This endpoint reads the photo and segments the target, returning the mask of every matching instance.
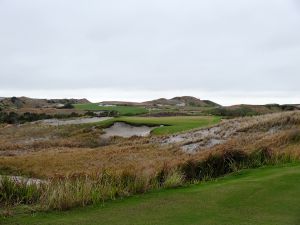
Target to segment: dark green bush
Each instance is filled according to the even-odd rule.
[[[181,166],[181,171],[187,181],[198,180],[203,180],[207,179],[216,178],[235,171],[245,168],[254,168],[265,165],[279,163],[288,162],[292,159],[290,157],[286,157],[286,155],[278,155],[274,153],[268,148],[263,148],[252,153],[248,154],[243,151],[237,150],[226,151],[222,153],[214,154],[209,155],[206,159],[198,161],[194,160],[190,160],[185,163]]]
[[[74,108],[73,103],[72,105],[69,101],[68,103],[65,103],[64,106],[60,107],[63,109],[73,109]]]

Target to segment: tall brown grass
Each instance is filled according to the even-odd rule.
[[[16,183],[8,178],[1,179],[0,184],[0,203],[7,205],[12,204],[38,204],[41,209],[47,210],[51,209],[60,210],[66,210],[73,207],[89,205],[124,197],[139,193],[143,193],[154,189],[175,187],[204,180],[215,178],[237,171],[244,168],[253,168],[262,166],[292,162],[295,160],[291,155],[275,153],[267,149],[263,149],[249,154],[243,151],[232,150],[214,154],[211,154],[203,160],[189,160],[180,164],[175,167],[168,167],[165,165],[161,169],[150,175],[131,171],[124,171],[120,173],[105,171],[92,175],[76,174],[66,177],[57,177],[43,183],[29,185],[25,182]]]
[[[300,151],[300,113],[296,112],[249,118],[238,119],[240,127],[238,134],[232,137],[222,144],[203,150],[193,155],[186,154],[179,150],[179,146],[161,146],[152,142],[149,138],[142,139],[138,138],[132,138],[127,140],[117,139],[107,146],[94,148],[88,147],[74,147],[70,138],[80,138],[79,142],[83,143],[88,140],[90,133],[95,131],[91,128],[83,128],[79,130],[68,128],[56,131],[62,141],[70,141],[70,147],[63,147],[35,146],[39,151],[13,156],[6,156],[0,157],[0,170],[7,169],[47,180],[47,182],[37,185],[29,186],[25,183],[14,184],[8,178],[0,180],[0,204],[12,205],[17,204],[28,204],[39,205],[39,209],[47,209],[65,210],[73,207],[94,204],[156,189],[174,187],[219,177],[244,168],[254,168],[262,166],[292,162],[299,159]],[[13,137],[13,128],[7,136],[14,140],[21,138],[25,130],[17,134],[17,138]],[[50,127],[50,131],[44,131],[45,136],[54,131]],[[96,139],[98,130],[92,138]],[[31,134],[39,131],[33,129]],[[66,133],[67,131],[71,132],[74,136]]]

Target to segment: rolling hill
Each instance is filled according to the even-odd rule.
[[[182,96],[180,97],[175,97],[170,99],[162,98],[157,99],[143,102],[138,102],[118,101],[104,101],[99,103],[103,104],[114,105],[135,106],[186,106],[205,107],[209,107],[220,106],[220,105],[211,101],[207,100],[201,100],[195,97],[189,96]]]
[[[211,101],[207,100],[203,100],[190,96],[183,96],[179,97],[176,97],[169,99],[162,98],[150,101],[143,102],[143,103],[141,104],[154,106],[158,105],[177,106],[186,106],[205,107],[211,107],[220,106],[220,105]]]
[[[0,106],[1,106],[6,109],[11,109],[32,108],[54,108],[60,105],[67,104],[67,103],[74,104],[78,104],[91,103],[86,99],[40,99],[24,97],[9,97],[7,98],[0,98]]]

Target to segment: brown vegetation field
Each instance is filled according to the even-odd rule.
[[[216,125],[183,133],[161,136],[121,138],[116,137],[108,139],[101,138],[103,130],[94,124],[59,126],[49,126],[41,124],[7,125],[0,126],[0,173],[8,175],[20,175],[41,179],[48,184],[43,191],[47,196],[42,195],[38,192],[37,197],[28,201],[43,203],[49,208],[66,209],[74,206],[90,204],[101,200],[124,196],[149,190],[160,187],[176,186],[187,182],[206,179],[221,176],[241,168],[258,167],[262,165],[293,161],[299,158],[300,150],[300,112],[296,111],[261,116],[224,120]],[[194,146],[187,151],[186,146]],[[99,190],[98,194],[92,190]],[[109,191],[102,193],[104,189]],[[9,203],[13,200],[5,200]],[[13,196],[18,196],[15,192]]]
[[[102,130],[93,125],[74,125],[54,127],[41,124],[27,124],[19,126],[9,125],[0,128],[0,170],[9,173],[15,173],[28,175],[36,177],[49,177],[57,175],[61,176],[74,173],[85,173],[105,169],[121,170],[126,169],[137,171],[144,171],[153,170],[167,164],[174,165],[179,164],[189,159],[201,158],[213,152],[232,150],[238,150],[249,152],[262,149],[266,149],[278,152],[292,152],[297,155],[300,141],[300,112],[289,112],[253,117],[226,120],[211,128],[219,128],[216,134],[203,138],[203,133],[196,130],[182,134],[177,134],[169,136],[149,137],[134,137],[127,139],[121,138],[101,139]],[[182,146],[196,143],[203,144],[188,154],[182,150]],[[182,136],[185,135],[185,139],[170,143],[165,140]],[[220,141],[213,144],[206,144],[212,138],[216,139],[216,135],[221,136]],[[203,127],[200,131],[207,129]]]

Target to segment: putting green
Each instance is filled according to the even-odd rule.
[[[152,126],[167,125],[161,127],[155,128],[152,132],[152,134],[159,135],[163,135],[170,134],[187,131],[192,129],[204,127],[216,124],[221,121],[221,117],[211,116],[179,116],[175,117],[120,117],[98,123],[105,126],[109,126],[115,122],[124,122],[133,125],[141,126],[140,125]]]

